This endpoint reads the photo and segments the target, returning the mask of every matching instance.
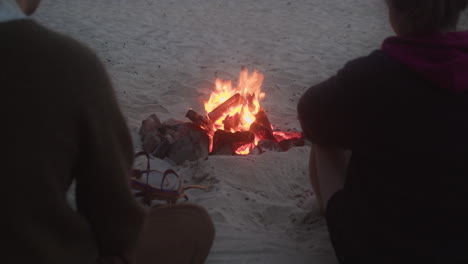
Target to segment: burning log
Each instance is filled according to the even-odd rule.
[[[186,115],[186,117],[192,121],[195,125],[207,131],[211,131],[212,129],[212,123],[204,116],[203,116],[192,110],[189,110]]]
[[[254,103],[255,96],[255,92],[254,94],[249,94],[246,96],[247,104],[248,102],[248,107],[250,112],[254,112],[256,109],[256,107]]]
[[[251,124],[250,129],[251,132],[255,134],[257,138],[265,139],[270,140],[274,142],[278,142],[274,135],[271,126],[271,124],[264,110],[262,109],[257,113],[255,122]]]
[[[257,113],[255,123],[257,123],[269,129],[269,130],[273,130],[271,128],[271,124],[267,116],[265,111],[263,109],[259,109],[261,110]]]
[[[213,149],[211,154],[216,155],[236,155],[236,150],[241,146],[253,143],[255,139],[255,135],[248,131],[232,133],[223,130],[219,130],[215,132],[213,139]]]
[[[231,109],[231,108],[236,107],[242,104],[244,99],[243,98],[239,93],[237,93],[227,100],[218,106],[212,111],[208,114],[209,119],[213,122],[215,122],[219,119]]]
[[[231,131],[231,129],[235,129],[239,126],[240,122],[240,115],[241,114],[237,113],[233,116],[228,116],[224,121],[223,119],[224,129],[226,131]]]

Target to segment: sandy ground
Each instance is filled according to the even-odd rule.
[[[47,26],[77,39],[94,49],[105,64],[112,78],[125,116],[134,134],[142,119],[155,112],[162,120],[170,118],[183,119],[188,107],[203,113],[202,101],[207,99],[216,77],[236,79],[242,66],[265,73],[264,89],[266,97],[262,104],[274,125],[281,129],[299,129],[295,108],[299,97],[307,88],[331,76],[350,59],[367,54],[378,47],[384,38],[392,34],[388,22],[384,0],[292,0],[288,1],[274,0],[157,0],[45,0],[35,19]],[[191,200],[206,207],[216,223],[217,235],[208,263],[336,263],[326,230],[324,219],[320,217],[307,177],[307,158],[310,147],[302,147],[283,153],[271,153],[247,157],[216,157],[172,167],[167,161],[153,160],[154,166],[160,169],[174,167],[190,183],[198,183],[213,186],[210,192],[194,190],[188,192]],[[462,24],[468,29],[468,21],[465,17]]]

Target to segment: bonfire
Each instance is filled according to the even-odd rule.
[[[266,96],[262,89],[264,76],[256,70],[251,73],[246,69],[242,69],[236,87],[232,82],[219,79],[215,80],[215,86],[208,99],[203,103],[206,113],[200,114],[191,109],[187,112],[186,116],[192,122],[184,122],[171,119],[162,123],[155,113],[143,121],[140,130],[143,151],[161,159],[168,158],[178,164],[199,159],[211,155],[250,155],[254,149],[257,154],[272,150],[281,151],[286,151],[295,146],[304,146],[303,134],[299,132],[286,132],[275,130],[268,118],[266,112],[261,106],[261,102]]]
[[[263,140],[268,140],[272,142],[279,143],[288,140],[298,140],[302,139],[302,133],[298,132],[289,132],[275,131],[260,103],[267,96],[262,90],[264,75],[255,70],[251,74],[246,67],[240,73],[238,82],[235,88],[231,80],[227,80],[216,79],[214,90],[211,94],[209,99],[204,104],[206,115],[201,115],[190,109],[186,116],[195,124],[204,130],[210,138],[209,153],[217,153],[219,149],[229,145],[233,150],[235,154],[242,155],[247,155]]]

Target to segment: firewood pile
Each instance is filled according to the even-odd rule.
[[[278,151],[282,152],[287,151],[292,147],[299,146],[303,146],[305,143],[301,133],[297,132],[289,132],[273,131],[271,124],[264,110],[260,110],[255,117],[255,122],[251,123],[249,131],[236,131],[232,132],[231,128],[237,127],[239,120],[239,115],[227,116],[223,121],[224,129],[214,129],[213,123],[223,116],[230,109],[241,101],[240,95],[236,94],[211,112],[205,116],[198,113],[193,110],[188,110],[186,116],[191,122],[186,122],[170,119],[162,123],[158,117],[154,114],[143,121],[139,132],[142,143],[143,151],[149,153],[153,156],[162,159],[167,158],[178,164],[180,164],[187,160],[191,161],[196,160],[212,155],[239,155],[238,150],[244,146],[252,146],[258,138],[257,144],[250,150],[250,154],[260,154],[266,151]]]

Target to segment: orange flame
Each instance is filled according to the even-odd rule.
[[[250,125],[255,122],[255,115],[261,110],[260,101],[265,98],[265,93],[261,92],[264,76],[255,69],[253,73],[249,73],[248,69],[243,69],[240,74],[237,87],[233,87],[232,81],[224,81],[220,79],[216,79],[215,84],[215,89],[212,93],[209,99],[204,105],[207,113],[212,112],[215,108],[235,95],[240,94],[243,99],[242,103],[230,109],[220,118],[214,122],[214,130],[228,130],[232,132],[247,131],[250,129]],[[254,143],[242,146],[235,152],[238,154],[245,155],[249,153],[258,142],[257,137]],[[240,117],[237,127],[225,127],[224,120],[228,117],[233,117],[237,115]]]

